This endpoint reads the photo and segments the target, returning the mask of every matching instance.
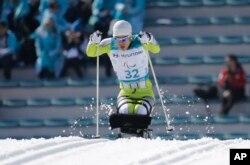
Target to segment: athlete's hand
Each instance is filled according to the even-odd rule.
[[[90,35],[90,39],[89,39],[91,43],[99,44],[101,41],[102,36],[102,32],[101,32],[98,30],[96,31],[92,34]]]
[[[151,38],[152,38],[152,34],[144,31],[140,31],[138,37],[139,35],[139,38],[142,44],[143,43],[144,44],[150,42]]]

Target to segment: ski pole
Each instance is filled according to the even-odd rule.
[[[149,52],[146,46],[146,50],[150,66],[152,74],[153,74],[153,76],[156,86],[160,100],[163,112],[164,112],[165,120],[165,121],[167,125],[166,129],[168,130],[166,131],[172,131],[174,129],[173,126],[170,126],[170,122],[166,113],[165,106],[164,106],[162,97],[160,93],[160,89],[158,83],[155,73],[152,62],[150,55],[149,56]]]
[[[95,138],[99,138],[100,137],[99,132],[99,47],[97,47],[96,54],[97,57],[95,58],[97,58],[96,63],[96,134]]]

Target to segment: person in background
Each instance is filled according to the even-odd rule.
[[[40,0],[39,11],[42,15],[45,11],[45,10],[49,8],[50,3],[57,3],[60,9],[58,13],[57,13],[59,17],[60,14],[60,17],[63,17],[67,10],[70,4],[70,1],[73,1],[71,0]]]
[[[10,80],[11,78],[12,72],[11,74],[13,64],[14,56],[16,51],[17,45],[17,40],[15,34],[9,30],[8,31],[7,25],[4,21],[0,21],[0,66],[2,67],[3,71],[4,77],[6,80]]]
[[[30,11],[28,15],[27,16],[26,20],[29,31],[29,34],[33,33],[37,27],[38,27],[40,23],[39,14],[40,14],[38,9],[40,4],[40,0],[29,0],[29,4],[28,2],[30,10]]]
[[[70,25],[61,13],[61,9],[62,10],[60,5],[59,4],[56,0],[49,0],[48,6],[47,10],[46,8],[42,14],[41,12],[42,16],[42,20],[47,17],[53,17],[54,23],[58,31],[62,34],[68,29],[70,28]]]
[[[117,0],[94,0],[93,4],[92,5],[92,9],[93,13],[89,21],[90,25],[92,25],[94,29],[94,31],[99,30],[102,32],[102,36],[105,38],[110,36],[112,34],[109,34],[110,24],[114,17],[115,11],[115,5]],[[102,56],[100,62],[101,60],[101,64],[105,67],[105,74],[107,77],[111,77],[112,75],[112,65],[108,57],[109,56]]]
[[[245,97],[246,76],[244,70],[240,63],[238,62],[238,58],[234,55],[231,54],[225,57],[225,59],[226,67],[222,68],[219,75],[218,80],[218,85],[220,89],[222,92],[222,104],[221,108],[220,115],[227,115],[234,104],[236,102],[244,98],[246,98]]]
[[[62,51],[62,41],[61,36],[55,25],[54,18],[55,17],[45,17],[42,21],[41,25],[39,26],[35,32],[34,39],[35,37],[35,45],[37,57],[36,64],[36,72],[39,78],[44,79],[48,79],[57,78],[60,76],[63,65],[63,59],[61,49]]]
[[[23,21],[24,25],[23,27],[25,32],[20,42],[17,54],[17,59],[19,67],[20,66],[33,66],[36,60],[36,56],[34,44],[34,40],[32,38],[32,33],[37,29],[40,24],[40,19],[38,18],[39,14],[38,9],[40,1],[41,0],[29,0],[29,4],[30,12],[26,15],[24,20]]]
[[[219,112],[219,115],[223,116],[228,114],[230,110],[236,102],[244,98],[246,98],[245,97],[246,75],[241,65],[238,61],[238,58],[234,55],[230,54],[225,57],[225,62],[226,66],[222,68],[220,72],[217,80],[217,84],[206,84],[206,86],[202,88],[201,87],[197,88],[194,89],[194,91],[195,95],[203,99],[207,103],[210,99],[221,98],[222,102],[221,108]]]
[[[142,30],[144,21],[145,11],[145,0],[116,0],[115,6],[115,10],[114,19],[115,20],[123,19],[131,23],[132,27],[133,27],[133,31],[135,34],[140,32]]]
[[[96,26],[97,23],[100,23],[101,20],[105,19],[105,17],[109,17],[111,16],[113,18],[115,11],[115,5],[117,0],[94,0],[92,4],[92,16],[90,17],[89,24],[93,26],[93,27]]]
[[[70,3],[69,7],[66,12],[64,16],[66,20],[70,23],[75,23],[77,21],[82,21],[82,24],[85,26],[88,22],[91,15],[92,15],[91,2],[89,2],[85,0],[72,0]]]
[[[83,77],[83,74],[81,70],[82,65],[83,53],[81,46],[83,42],[82,41],[82,37],[80,32],[71,30],[67,30],[69,31],[66,31],[65,36],[63,47],[64,51],[63,52],[64,58],[65,56],[63,71],[62,69],[61,77],[63,77],[67,76],[67,73],[68,69],[72,68],[75,72],[79,79]]]
[[[30,8],[27,0],[6,0],[3,2],[2,11],[1,9],[2,14],[1,15],[1,19],[7,23],[9,29],[14,32],[16,36],[19,40],[23,39],[24,36],[27,35],[28,32],[26,18],[30,11]]]

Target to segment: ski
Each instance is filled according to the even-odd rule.
[[[152,129],[149,129],[148,126],[150,125],[151,121],[151,117],[147,115],[135,115],[123,114],[119,114],[115,113],[115,114],[110,115],[109,120],[111,129],[119,129],[119,133],[117,137],[120,138],[140,137],[145,138],[149,138],[151,137]]]
[[[117,138],[117,139],[122,138],[135,138],[133,137],[139,138],[150,139],[152,138],[152,134],[153,130],[148,128],[146,129],[141,130],[141,132],[135,133],[122,132],[118,133]]]

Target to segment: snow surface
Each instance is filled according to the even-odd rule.
[[[107,139],[86,139],[79,137],[55,137],[57,138],[45,139],[40,139],[20,140],[8,139],[0,140],[0,164],[3,165],[69,165],[129,165],[133,164],[152,165],[156,164],[181,165],[201,165],[221,164],[225,165],[229,164],[229,148],[250,148],[250,140],[246,140],[238,139],[221,141],[216,139],[206,138],[195,140],[177,141],[179,140],[164,140],[159,138],[151,139],[135,138],[111,140]]]

